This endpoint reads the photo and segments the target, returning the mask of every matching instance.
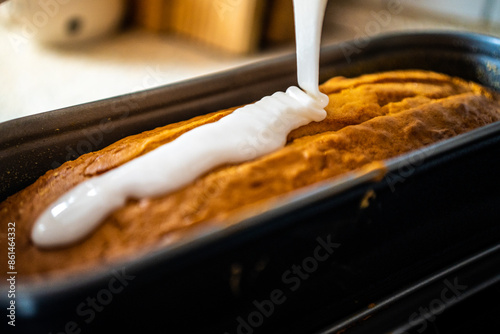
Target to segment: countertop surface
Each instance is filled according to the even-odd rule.
[[[294,44],[269,47],[255,54],[243,56],[235,56],[224,54],[173,35],[158,35],[138,29],[129,29],[93,42],[70,47],[52,47],[38,43],[35,38],[26,38],[21,31],[12,26],[4,3],[0,7],[0,90],[0,122],[20,117],[120,95],[181,81],[229,69],[294,51]],[[500,36],[500,28],[496,25],[475,22],[428,12],[424,9],[417,9],[412,6],[412,0],[398,2],[400,6],[397,12],[390,13],[389,1],[337,1],[331,1],[325,19],[323,45],[334,44],[343,41],[397,31],[411,31],[436,29],[472,31]],[[376,16],[383,11],[390,16]]]

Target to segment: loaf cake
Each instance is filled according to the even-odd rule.
[[[126,205],[113,213],[90,235],[81,242],[67,247],[52,249],[38,249],[30,239],[31,230],[36,219],[52,202],[79,183],[107,171],[173,140],[190,129],[216,121],[231,113],[234,109],[220,111],[125,138],[99,151],[86,154],[46,173],[30,186],[5,200],[0,206],[2,232],[0,242],[2,253],[7,249],[7,222],[16,222],[16,266],[20,279],[45,279],[51,277],[72,274],[131,258],[173,243],[184,235],[206,224],[226,226],[241,210],[279,198],[294,191],[363,167],[371,163],[382,161],[500,120],[500,95],[477,84],[429,71],[407,70],[364,75],[356,78],[335,77],[320,86],[320,90],[329,96],[326,120],[298,128],[290,133],[285,147],[273,153],[241,164],[221,166],[198,178],[189,185],[177,191],[154,198],[128,201]]]

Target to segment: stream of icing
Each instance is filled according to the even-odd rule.
[[[289,132],[312,121],[321,122],[326,116],[325,108],[329,98],[318,90],[319,54],[322,21],[327,0],[294,0],[296,27],[298,79],[299,85],[303,90],[292,86],[285,92],[278,92],[255,103],[241,108],[216,122],[204,125],[187,132],[173,141],[106,173],[79,184],[48,207],[36,221],[32,231],[32,240],[38,247],[54,247],[67,245],[80,240],[90,233],[111,213],[125,204],[127,199],[159,196],[184,187],[204,173],[222,164],[244,162],[272,152],[284,146]],[[265,140],[255,140],[255,138],[265,138]],[[251,149],[247,149],[251,142]]]
[[[325,9],[327,4],[327,0],[294,0],[295,33],[296,37],[297,63],[297,73],[298,83],[300,87],[313,97],[318,100],[326,106],[328,103],[328,97],[320,92],[318,87],[319,79],[319,58],[321,39],[321,34]]]

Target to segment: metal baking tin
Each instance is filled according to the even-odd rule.
[[[347,330],[362,332],[363,326],[386,318],[403,297],[408,297],[451,273],[457,273],[451,280],[462,277],[452,268],[478,268],[497,249],[500,238],[500,199],[498,195],[500,159],[500,123],[496,123],[388,161],[386,177],[377,181],[379,170],[348,174],[332,182],[325,182],[282,200],[267,211],[246,217],[231,227],[207,230],[189,240],[134,260],[71,279],[17,286],[17,331],[22,332],[101,332],[113,325],[113,331],[205,333],[325,333]],[[205,113],[250,102],[296,83],[295,57],[291,55],[195,80],[19,119],[0,124],[0,198],[4,198],[28,185],[49,169],[88,150],[96,150],[126,136]],[[493,37],[459,32],[427,32],[385,35],[371,39],[353,54],[346,54],[346,47],[357,45],[355,40],[322,49],[321,80],[337,75],[352,76],[386,70],[413,68],[433,70],[475,81],[500,92],[500,40]],[[498,266],[483,267],[466,287],[470,292],[491,285],[500,274]],[[110,282],[123,281],[124,289],[110,293]],[[407,329],[408,321],[391,326]],[[431,302],[440,295],[425,293]],[[89,303],[94,299],[101,303],[93,309]],[[299,273],[294,265],[308,267]],[[2,306],[6,301],[6,293],[1,293]],[[408,319],[404,313],[399,319]]]

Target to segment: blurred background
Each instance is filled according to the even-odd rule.
[[[294,51],[294,36],[292,0],[18,0],[7,0],[0,4],[0,122],[24,116],[147,89],[229,69]],[[370,37],[389,32],[429,30],[455,30],[477,32],[500,37],[500,0],[329,0],[323,31],[323,45],[337,44],[343,41]]]

